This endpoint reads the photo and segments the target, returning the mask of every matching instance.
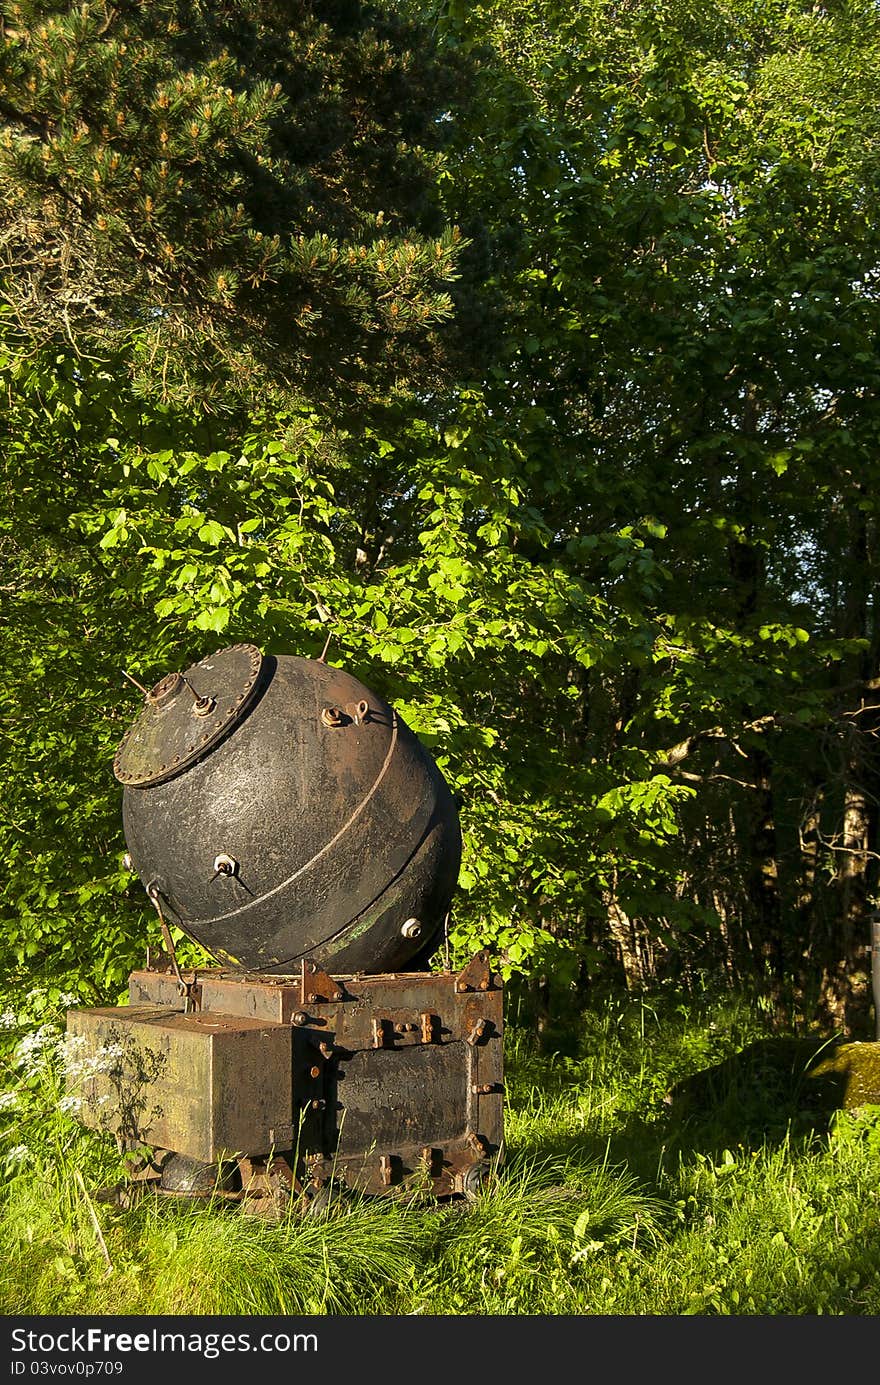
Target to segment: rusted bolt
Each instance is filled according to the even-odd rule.
[[[401,1034],[406,1034],[414,1031],[416,1028],[415,1024],[402,1022],[395,1024],[394,1028],[396,1033]]]
[[[337,706],[323,707],[320,714],[320,719],[325,726],[332,728],[340,727],[344,721],[344,715],[341,708]]]
[[[313,1099],[309,1104],[311,1110],[318,1111],[325,1109],[326,1103],[323,1099]]]
[[[470,989],[469,985],[465,982],[459,981],[456,985],[455,989],[457,993],[464,993],[469,991]]]
[[[297,1012],[293,1014],[292,1019],[293,1024],[297,1026],[302,1026],[307,1023],[308,1017],[304,1012]]]
[[[201,717],[209,715],[213,712],[216,706],[215,699],[206,696],[196,698],[191,710],[193,714]]]
[[[309,994],[308,998],[310,1003],[314,1003],[318,1002],[320,998],[318,994],[313,992]]]
[[[215,857],[213,865],[214,875],[222,875],[228,877],[236,875],[238,868],[238,862],[226,853],[220,853]]]
[[[493,1090],[492,1084],[486,1083],[482,1084],[474,1084],[471,1089],[472,1093],[478,1095],[490,1094]]]
[[[401,928],[401,933],[404,938],[415,938],[419,937],[422,931],[422,924],[417,918],[413,917],[406,920]]]
[[[488,978],[482,978],[479,983],[479,989],[482,991],[487,991],[490,984]]]
[[[322,1056],[325,1060],[329,1060],[332,1056],[333,1052],[332,1046],[326,1042],[323,1041],[318,1044],[318,1048]]]
[[[321,1070],[319,1066],[315,1065],[309,1069],[309,1074],[311,1078],[316,1079],[321,1076]]]
[[[333,997],[334,1001],[341,1001],[343,998],[343,992],[338,990],[333,993]]]

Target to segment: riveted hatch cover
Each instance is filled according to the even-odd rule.
[[[144,787],[171,779],[199,759],[224,737],[246,712],[256,692],[263,658],[258,648],[251,644],[237,644],[205,658],[182,673],[169,673],[148,692],[144,708],[123,739],[114,758],[114,776],[125,786]]]

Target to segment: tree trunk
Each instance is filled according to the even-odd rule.
[[[751,824],[750,857],[747,886],[750,908],[759,944],[761,960],[770,983],[772,999],[779,1008],[783,1002],[786,976],[786,950],[782,935],[782,918],[779,895],[775,812],[772,777],[773,763],[765,748],[761,747],[750,754],[751,778],[756,787]]]
[[[866,685],[872,673],[873,653],[865,650],[840,665],[843,688],[856,684],[857,692],[841,699],[839,723],[843,729],[842,784],[842,814],[836,854],[835,892],[837,905],[832,938],[827,938],[821,976],[819,1011],[824,1020],[840,1025],[852,1037],[868,1031],[870,1006],[869,863],[875,824],[875,797],[870,791],[871,781],[876,778],[871,750],[877,731],[876,697]],[[841,632],[844,638],[866,640],[869,630],[870,574],[868,528],[864,508],[855,502],[864,498],[864,487],[858,484],[849,502],[849,553],[846,568],[846,590]]]
[[[872,828],[872,805],[862,784],[857,777],[858,763],[848,763],[849,777],[845,785],[840,848],[835,882],[837,903],[832,952],[826,958],[821,977],[820,1010],[824,1019],[842,1027],[849,1036],[868,1035],[870,1004],[868,866]]]
[[[616,887],[606,892],[604,900],[611,934],[618,950],[628,992],[635,993],[642,990],[645,982],[638,931],[633,921],[625,912],[617,899]]]
[[[771,997],[778,1011],[782,1003],[785,977],[785,950],[782,937],[782,919],[779,895],[773,777],[774,765],[766,740],[749,751],[750,779],[756,788],[748,817],[746,880],[748,930],[756,942],[764,981],[769,983]],[[755,516],[762,513],[758,500],[755,477],[748,460],[744,460],[739,476],[733,511],[740,518],[740,531],[729,543],[728,558],[737,624],[749,630],[765,601],[766,581],[766,553],[754,533]],[[744,401],[742,430],[745,437],[753,438],[758,432],[758,403],[754,390],[749,390]],[[755,715],[756,709],[748,706],[743,713],[750,717]]]

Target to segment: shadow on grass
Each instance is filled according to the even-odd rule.
[[[767,1038],[754,1041],[735,1054],[675,1084],[667,1097],[669,1137],[679,1149],[696,1142],[706,1153],[735,1146],[749,1148],[772,1145],[792,1136],[826,1136],[833,1114],[846,1104],[847,1072],[834,1069],[833,1055],[842,1049],[841,1041],[812,1036],[805,1038],[787,1037]]]
[[[625,1164],[640,1177],[653,1185],[670,1157],[688,1159],[695,1154],[720,1155],[727,1149],[768,1149],[786,1142],[806,1147],[826,1139],[835,1112],[846,1105],[847,1073],[834,1070],[833,1057],[843,1047],[838,1039],[781,1037],[756,1040],[732,1055],[674,1084],[664,1099],[649,1112],[621,1111],[618,1127],[610,1132],[586,1128],[581,1132],[529,1131],[524,1141],[531,1153],[545,1157]],[[556,1070],[547,1073],[547,1096],[561,1096],[581,1085],[577,1076]],[[540,1060],[528,1069],[533,1079],[539,1076]]]

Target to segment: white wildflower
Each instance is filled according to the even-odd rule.
[[[18,1025],[18,1018],[12,1010],[6,1008],[0,1015],[0,1029],[5,1030],[16,1028]]]
[[[19,1105],[19,1099],[17,1094],[13,1092],[0,1093],[0,1112],[18,1109]]]
[[[112,1042],[88,1052],[82,1052],[87,1046],[87,1041],[84,1036],[68,1036],[59,1046],[59,1051],[62,1057],[65,1073],[68,1080],[88,1078],[112,1072],[117,1069],[124,1058],[125,1052],[122,1043]]]
[[[23,1163],[30,1154],[30,1150],[26,1144],[19,1144],[12,1148],[8,1153],[6,1157],[7,1165],[11,1165]]]
[[[123,1045],[117,1042],[107,1044],[95,1051],[86,1062],[92,1074],[109,1073],[119,1066],[125,1055]]]
[[[58,1105],[60,1111],[67,1114],[75,1115],[79,1113],[82,1107],[82,1101],[79,1097],[69,1094],[60,1098]]]
[[[50,1024],[44,1024],[37,1029],[24,1036],[17,1046],[15,1053],[16,1060],[20,1065],[25,1066],[37,1059],[45,1050],[56,1042],[58,1035],[56,1027]]]
[[[76,993],[68,992],[62,992],[58,998],[58,1003],[60,1007],[65,1008],[78,1004],[80,998]]]

